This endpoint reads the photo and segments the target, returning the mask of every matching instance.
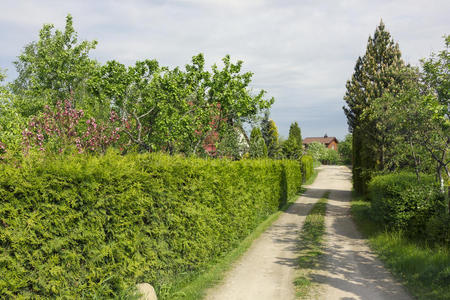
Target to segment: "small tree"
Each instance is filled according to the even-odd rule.
[[[85,41],[79,42],[77,35],[73,27],[72,15],[66,16],[66,23],[64,31],[54,30],[54,25],[50,24],[44,25],[39,34],[39,41],[28,44],[24,49],[23,53],[19,55],[18,59],[15,63],[19,77],[14,81],[13,88],[14,92],[22,96],[27,96],[28,101],[36,101],[42,98],[47,98],[46,103],[55,105],[58,100],[67,99],[72,102],[71,105],[76,106],[76,100],[82,100],[85,95],[86,82],[96,67],[97,63],[88,57],[89,51],[95,48],[97,41]]]
[[[260,130],[258,127],[254,127],[251,132],[249,154],[250,158],[262,158],[267,157],[267,147],[265,143]]]
[[[282,151],[285,158],[292,159],[297,159],[301,157],[302,155],[302,143],[301,132],[297,122],[295,122],[291,124],[289,132],[289,136],[287,140],[282,143]]]
[[[271,158],[278,159],[280,156],[280,147],[278,139],[279,139],[278,130],[276,125],[274,121],[270,119],[268,123],[268,139],[266,143],[268,151],[268,157]]]

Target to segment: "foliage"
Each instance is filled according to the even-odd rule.
[[[439,237],[444,239],[439,242],[447,243],[450,242],[450,237],[449,232],[450,224],[441,224],[443,228],[434,228],[434,232],[426,231],[427,224],[433,216],[439,217],[445,214],[445,200],[433,178],[429,176],[422,176],[422,180],[418,181],[414,173],[405,172],[375,176],[369,184],[370,196],[372,204],[372,209],[373,219],[380,224],[384,224],[389,228],[393,230],[403,230],[408,236],[424,239],[433,240]]]
[[[283,155],[285,158],[292,159],[299,159],[302,155],[302,141],[301,132],[297,122],[295,122],[291,124],[289,132],[289,136],[287,140],[283,142],[281,146]]]
[[[41,104],[53,104],[64,99],[71,99],[73,107],[77,106],[76,100],[80,101],[85,98],[86,88],[86,82],[96,67],[97,63],[88,57],[90,50],[95,49],[96,41],[91,42],[87,41],[78,42],[78,38],[73,26],[72,15],[66,16],[66,22],[64,31],[54,30],[54,26],[50,24],[44,25],[40,31],[38,41],[28,44],[24,49],[23,53],[18,56],[18,60],[15,63],[19,77],[14,81],[13,89],[16,94],[26,97],[27,101],[36,103],[35,109],[42,108]],[[44,103],[38,101],[43,98],[45,99]]]
[[[347,165],[351,165],[352,163],[352,134],[347,134],[344,140],[339,143],[338,152],[343,163]]]
[[[271,118],[266,125],[267,126],[263,131],[268,133],[266,143],[268,151],[268,157],[271,158],[276,159],[280,157],[280,149],[279,140],[278,129],[275,123]]]
[[[250,138],[249,153],[249,157],[252,158],[263,158],[267,157],[267,147],[262,136],[261,131],[258,127],[254,127],[251,132]]]
[[[301,148],[303,140],[302,138],[301,131],[301,130],[297,122],[295,122],[291,124],[289,132],[289,138],[293,138]]]
[[[370,179],[372,172],[384,168],[385,137],[384,132],[379,130],[375,125],[378,121],[374,119],[367,119],[365,116],[370,113],[373,100],[381,97],[385,92],[393,92],[401,88],[401,78],[398,78],[398,70],[404,66],[399,48],[385,29],[384,23],[380,21],[380,25],[377,27],[373,37],[369,37],[365,54],[364,56],[357,59],[354,73],[346,85],[347,90],[344,98],[347,106],[343,108],[348,120],[349,127],[353,140],[352,147],[353,155],[353,181],[355,190],[359,193],[365,194],[367,191],[367,185]]]
[[[221,135],[220,141],[217,145],[217,155],[220,157],[225,157],[230,158],[234,160],[240,160],[244,154],[248,152],[248,143],[242,128],[239,126],[229,130],[223,130],[222,137]]]
[[[400,232],[385,231],[383,227],[376,223],[371,218],[371,203],[366,201],[353,201],[351,209],[353,217],[357,224],[359,229],[368,237],[371,247],[378,255],[385,265],[400,281],[405,283],[412,295],[418,299],[434,299],[438,300],[450,299],[450,287],[448,283],[450,279],[448,269],[450,262],[450,250],[447,245],[435,245],[431,247],[422,241],[410,239]]]
[[[213,65],[209,71],[205,66],[205,60],[202,54],[193,57],[191,64],[186,65],[184,69],[162,67],[156,60],[146,59],[128,67],[114,60],[101,65],[89,57],[89,52],[95,48],[97,42],[79,41],[73,26],[72,17],[67,15],[65,30],[55,30],[53,25],[44,25],[40,32],[38,41],[27,45],[15,64],[19,75],[12,86],[15,100],[11,106],[22,118],[37,117],[47,104],[53,110],[59,101],[69,101],[73,109],[82,109],[86,118],[95,118],[97,123],[108,123],[112,111],[123,121],[122,132],[127,136],[132,149],[143,152],[154,151],[163,151],[171,154],[180,153],[187,155],[205,156],[205,145],[228,144],[237,127],[246,122],[251,121],[263,110],[269,109],[275,99],[267,99],[263,90],[253,92],[250,88],[252,73],[243,71],[243,61],[233,62],[228,54],[222,59],[223,67]],[[234,148],[234,152],[242,151]]]
[[[4,160],[7,157],[11,158],[20,154],[22,149],[21,141],[21,132],[25,124],[26,120],[17,109],[16,102],[17,98],[4,86],[0,86],[0,159]],[[0,68],[0,83],[5,78]]]
[[[259,223],[285,203],[288,197],[295,195],[301,183],[300,165],[294,161],[248,160],[233,162],[226,160],[206,160],[154,154],[132,154],[123,156],[108,151],[104,156],[78,155],[67,155],[50,158],[39,156],[28,157],[20,169],[7,164],[0,164],[0,246],[0,298],[72,298],[85,297],[112,298],[140,282],[148,282],[159,288],[172,279],[174,275],[201,269],[211,261],[224,255],[251,232]]]
[[[308,143],[307,151],[308,155],[310,155],[314,160],[319,161],[326,156],[326,147],[321,143],[317,142],[313,142],[309,144]]]
[[[45,106],[43,114],[32,118],[27,128],[22,132],[26,152],[32,147],[36,147],[42,151],[46,150],[55,153],[70,150],[75,146],[79,153],[87,152],[99,152],[104,153],[109,146],[116,144],[120,138],[121,126],[121,122],[117,115],[112,110],[110,118],[108,123],[99,123],[93,118],[87,118],[83,124],[84,111],[73,108],[71,102],[65,100],[65,103],[58,102],[54,111],[49,106]]]
[[[300,160],[301,167],[303,179],[305,182],[314,175],[314,160],[312,156],[307,155],[303,155]]]

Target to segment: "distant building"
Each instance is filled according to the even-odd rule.
[[[302,143],[305,148],[306,149],[310,143],[314,142],[318,142],[322,144],[326,147],[337,151],[338,149],[338,143],[339,143],[336,137],[328,137],[326,133],[324,136],[325,137],[308,137],[304,139]]]

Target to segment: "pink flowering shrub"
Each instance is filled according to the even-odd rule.
[[[64,103],[58,102],[54,110],[46,106],[43,114],[32,118],[27,127],[22,133],[24,146],[26,151],[33,147],[43,151],[47,149],[60,152],[75,146],[79,153],[90,152],[100,152],[104,153],[108,147],[117,144],[120,138],[121,126],[121,121],[113,110],[107,123],[99,123],[93,118],[85,119],[84,111],[73,108],[70,102],[66,100]]]

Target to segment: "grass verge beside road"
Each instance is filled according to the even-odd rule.
[[[300,235],[299,246],[298,271],[294,282],[296,289],[296,296],[300,298],[304,298],[310,295],[313,285],[313,281],[310,275],[311,270],[320,265],[323,252],[324,243],[323,242],[323,236],[325,232],[325,222],[326,206],[328,198],[330,192],[328,190],[319,201],[315,204],[306,218]]]
[[[450,251],[449,247],[441,246],[430,247],[419,242],[408,239],[400,232],[387,232],[379,225],[373,222],[370,217],[370,202],[354,199],[352,203],[352,215],[359,229],[368,239],[370,246],[384,263],[399,280],[403,282],[412,294],[419,299],[450,299]]]

